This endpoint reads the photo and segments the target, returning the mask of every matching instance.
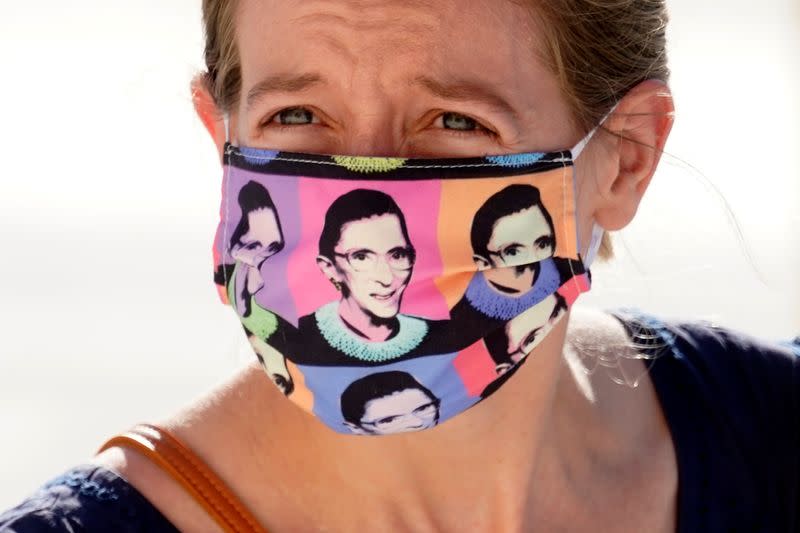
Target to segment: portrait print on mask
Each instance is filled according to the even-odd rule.
[[[339,432],[347,434],[384,434],[422,429],[448,419],[477,402],[480,398],[468,394],[459,375],[450,369],[457,354],[446,354],[407,359],[379,366],[334,366],[298,365],[297,370],[302,372],[307,388],[315,392],[312,413],[327,425]],[[375,421],[412,412],[421,404],[415,402],[424,396],[437,399],[436,418],[430,419],[424,418],[417,420],[410,415],[389,425]],[[376,400],[367,414],[352,415],[354,403],[367,408],[367,400]],[[397,397],[392,395],[407,389],[415,389]],[[414,387],[407,378],[400,376],[413,376]],[[362,397],[367,398],[356,402],[352,399]]]
[[[557,292],[548,296],[538,304],[530,308],[507,322],[504,327],[496,330],[486,337],[485,343],[496,365],[497,374],[502,374],[521,361],[545,338],[547,334],[564,315],[567,310],[566,299]]]
[[[407,432],[430,428],[436,425],[439,419],[439,399],[434,396],[432,392],[421,384],[409,373],[397,371],[370,374],[350,384],[341,395],[342,414],[346,425],[353,433],[364,434],[387,434]]]
[[[578,254],[570,152],[560,152],[436,160],[302,154],[226,146],[221,219],[215,242],[216,279],[224,301],[234,307],[248,333],[250,343],[267,375],[285,395],[337,432],[373,435],[426,429],[443,422],[475,404],[503,372],[525,359],[580,292],[588,290],[588,276]],[[569,297],[559,300],[558,293],[572,281]]]
[[[248,334],[248,340],[262,367],[273,382],[284,395],[289,396],[294,390],[294,383],[288,369],[285,357],[273,347],[260,338],[252,334]]]
[[[261,307],[256,301],[256,296],[266,285],[260,269],[268,259],[282,250],[285,244],[277,210],[267,189],[257,181],[250,181],[239,190],[237,201],[241,215],[228,242],[227,255],[236,262],[232,264],[223,264],[218,267],[215,277],[218,283],[222,283],[226,288],[230,302],[243,322],[246,330],[265,341],[276,330],[277,322],[274,314]]]
[[[510,320],[543,300],[575,273],[569,271],[565,274],[559,271],[560,258],[553,258],[556,245],[556,233],[552,217],[543,203],[539,190],[532,185],[514,184],[503,189],[489,197],[479,208],[472,219],[470,238],[473,256],[477,271],[466,290],[465,298],[473,308],[486,316],[500,320]]]
[[[238,191],[237,202],[241,215],[227,243],[227,254],[235,264],[221,264],[215,273],[215,279],[226,288],[228,299],[239,316],[250,344],[262,367],[273,382],[285,396],[293,392],[293,381],[287,369],[285,357],[277,349],[266,342],[278,329],[282,319],[259,304],[255,299],[266,285],[261,270],[265,262],[283,249],[285,242],[277,209],[267,189],[256,181],[249,181]]]
[[[328,364],[351,364],[358,361],[368,364],[383,363],[404,358],[443,353],[445,339],[438,333],[444,321],[435,321],[400,313],[401,304],[413,274],[417,253],[409,235],[405,216],[391,196],[383,192],[369,189],[354,189],[338,197],[326,211],[316,261],[321,273],[337,291],[339,297],[299,320],[299,334],[311,351],[308,357],[300,358],[305,363]]]

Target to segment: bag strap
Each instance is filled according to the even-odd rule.
[[[223,480],[212,471],[194,452],[168,431],[155,425],[141,424],[126,432],[112,437],[101,447],[98,453],[115,446],[132,449],[142,454],[167,473],[185,489],[227,533],[267,533],[251,513],[239,500]]]

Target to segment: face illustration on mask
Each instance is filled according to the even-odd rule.
[[[439,401],[432,393],[407,372],[391,371],[369,375],[352,383],[342,394],[342,408],[345,424],[354,434],[373,434],[382,435],[422,430],[435,426],[439,418]]]
[[[294,385],[293,380],[288,370],[285,358],[278,351],[263,340],[252,334],[249,334],[248,339],[262,367],[273,382],[284,395],[290,395],[294,389]]]
[[[265,283],[261,273],[261,267],[266,260],[282,250],[284,246],[284,240],[276,208],[266,188],[253,181],[243,187],[239,194],[239,203],[242,213],[239,223],[233,233],[230,243],[230,256],[243,267],[243,275],[236,278],[236,307],[241,316],[248,316],[251,309],[251,298],[263,289]]]
[[[503,361],[496,366],[497,373],[501,374],[507,371],[522,360],[538,346],[557,323],[567,310],[565,299],[559,294],[555,293],[508,322],[503,330],[505,352],[502,356]]]
[[[357,190],[339,199],[329,208],[317,263],[322,272],[341,292],[339,315],[351,327],[370,340],[385,340],[380,338],[372,338],[370,326],[385,323],[398,315],[403,294],[411,278],[415,257],[415,252],[409,241],[404,216],[391,198],[379,191]]]
[[[542,204],[540,194],[533,186],[513,185],[490,197],[477,212],[473,221],[472,232],[473,259],[478,270],[483,272],[488,283],[495,290],[507,296],[518,296],[528,291],[536,281],[539,262],[552,256],[555,249],[555,230],[549,213]]]

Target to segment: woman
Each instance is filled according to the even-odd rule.
[[[492,396],[448,422],[422,432],[374,438],[338,436],[293,407],[252,368],[184,412],[162,422],[225,480],[262,525],[273,531],[645,531],[793,531],[797,523],[796,402],[798,366],[789,349],[766,346],[736,334],[698,325],[667,326],[649,318],[571,313],[559,322]],[[663,2],[485,2],[273,3],[244,0],[234,3],[206,2],[209,76],[197,80],[195,97],[199,114],[223,152],[223,112],[230,113],[232,130],[240,143],[302,152],[452,157],[572,146],[614,110],[576,162],[579,235],[591,235],[593,224],[612,231],[630,223],[657,165],[672,122],[665,51]],[[150,530],[216,531],[220,528],[174,480],[146,458],[126,448],[112,447],[94,459],[94,468],[73,473],[1,520],[0,530],[62,530],[93,520],[94,531],[123,530],[110,524],[149,522]],[[579,360],[616,349],[636,374],[646,370],[635,346],[644,338],[659,338],[659,358],[633,391],[581,371]],[[580,242],[582,255],[589,250],[589,239]]]
[[[328,208],[319,239],[319,252],[316,261],[320,271],[340,295],[339,300],[325,304],[314,312],[299,319],[299,334],[308,344],[308,350],[297,350],[296,363],[329,364],[337,360],[353,364],[446,353],[437,343],[437,322],[400,313],[400,307],[413,273],[416,251],[410,239],[404,215],[390,195],[377,190],[355,189],[338,197]]]

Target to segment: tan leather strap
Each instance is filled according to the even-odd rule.
[[[115,446],[130,448],[142,454],[152,461],[179,483],[209,514],[226,532],[235,533],[267,532],[244,505],[238,499],[224,481],[215,474],[208,466],[177,438],[164,429],[153,425],[143,424],[137,426],[125,433],[112,437],[100,449],[98,453]]]

